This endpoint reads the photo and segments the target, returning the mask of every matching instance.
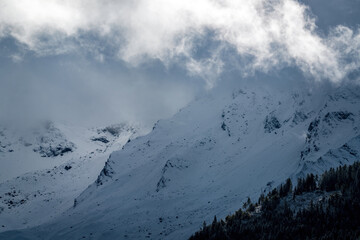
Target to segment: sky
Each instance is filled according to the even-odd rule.
[[[297,68],[305,78],[315,82],[327,82],[338,84],[349,81],[359,82],[360,52],[360,0],[354,0],[266,0],[150,0],[31,0],[0,0],[0,120],[20,119],[24,120],[48,118],[53,120],[88,125],[110,124],[125,121],[152,125],[157,119],[169,117],[196,97],[216,87],[222,80],[222,76],[235,71],[234,78],[250,76],[258,72],[264,73],[289,67]]]

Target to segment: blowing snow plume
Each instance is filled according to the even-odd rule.
[[[209,87],[213,85],[226,64],[236,64],[228,61],[229,56],[247,60],[240,63],[248,73],[255,70],[266,71],[273,67],[296,66],[317,80],[327,79],[333,82],[339,82],[360,66],[360,37],[359,30],[340,25],[335,27],[326,35],[317,33],[315,21],[306,5],[294,0],[257,0],[249,1],[219,0],[178,1],[156,0],[151,1],[139,0],[135,1],[57,0],[42,1],[4,0],[0,5],[0,38],[10,37],[16,39],[22,48],[34,52],[38,55],[62,54],[82,50],[89,51],[99,62],[109,57],[115,57],[135,65],[151,59],[158,59],[166,65],[174,63],[184,65],[189,72],[205,79]],[[13,55],[14,61],[21,61],[21,56]]]

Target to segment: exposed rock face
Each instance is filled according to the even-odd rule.
[[[281,125],[278,119],[274,116],[269,115],[271,116],[266,116],[264,123],[264,126],[265,132],[270,133],[276,130],[277,129],[281,128]]]

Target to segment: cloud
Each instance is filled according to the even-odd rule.
[[[166,72],[160,63],[153,63],[149,66],[143,66],[135,68],[129,68],[117,60],[108,59],[104,65],[98,59],[86,58],[82,56],[61,55],[27,59],[15,63],[9,58],[4,56],[4,50],[0,47],[0,71],[1,75],[0,84],[0,126],[4,123],[12,123],[23,124],[47,120],[83,126],[99,126],[122,122],[140,123],[149,129],[158,119],[167,118],[176,113],[178,109],[188,104],[203,87],[203,81],[191,81],[185,77],[187,72],[169,68]]]
[[[310,16],[308,7],[295,0],[236,0],[172,0],[130,0],[116,1],[106,0],[102,1],[94,0],[3,0],[0,4],[0,37],[13,37],[25,48],[41,56],[81,51],[90,51],[98,61],[103,62],[106,57],[115,57],[134,65],[137,65],[152,59],[158,59],[166,65],[173,64],[180,64],[186,67],[190,74],[197,75],[205,79],[209,87],[214,85],[225,64],[233,64],[226,59],[230,57],[247,58],[245,69],[249,71],[259,70],[264,71],[274,68],[290,65],[297,65],[304,73],[318,80],[327,79],[338,83],[359,66],[359,32],[344,26],[335,27],[327,36],[322,36],[316,32],[315,19]]]
[[[19,54],[13,54],[11,55],[10,56],[10,57],[14,63],[18,63],[22,61],[23,61],[23,57]]]

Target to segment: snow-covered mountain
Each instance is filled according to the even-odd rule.
[[[97,178],[98,174],[112,151],[120,149],[126,142],[142,133],[140,127],[127,124],[116,124],[104,127],[92,128],[79,127],[50,122],[46,122],[26,129],[3,128],[1,132],[1,143],[2,150],[0,154],[1,169],[0,198],[0,231],[10,230],[34,226],[44,223],[66,210],[73,205],[74,199],[90,184]]]
[[[250,82],[240,81],[219,86],[185,107],[170,119],[158,121],[149,135],[132,139],[119,151],[113,152],[95,182],[77,197],[72,208],[66,211],[62,215],[39,227],[20,231],[5,232],[0,237],[11,239],[22,237],[33,239],[184,239],[200,228],[204,220],[210,222],[214,216],[222,217],[238,209],[248,197],[255,198],[262,192],[276,186],[289,177],[295,178],[309,172],[320,172],[330,167],[354,162],[360,158],[358,151],[360,143],[360,87],[351,84],[340,86],[308,86],[300,81],[281,84],[275,81],[261,80],[254,80]],[[58,174],[59,170],[54,170],[54,174]],[[61,170],[65,174],[71,171]]]

